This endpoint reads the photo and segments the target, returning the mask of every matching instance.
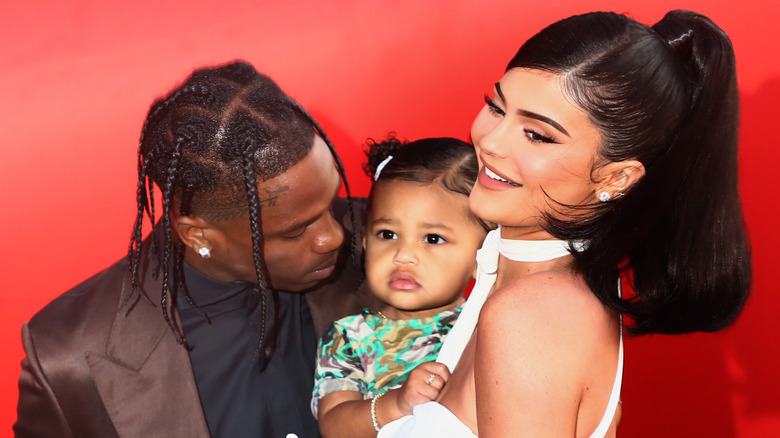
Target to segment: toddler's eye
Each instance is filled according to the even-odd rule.
[[[377,232],[377,236],[381,239],[386,239],[388,240],[393,239],[397,239],[397,235],[393,232],[389,230],[379,230],[381,231]]]
[[[430,244],[442,244],[446,242],[446,240],[442,237],[436,234],[429,234],[424,237],[424,242]]]

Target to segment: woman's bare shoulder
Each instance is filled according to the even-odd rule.
[[[479,325],[481,331],[488,335],[493,332],[500,336],[517,336],[524,342],[549,342],[578,344],[586,341],[588,337],[600,332],[599,328],[608,323],[610,313],[591,291],[582,279],[571,273],[555,271],[543,271],[507,282],[491,294],[482,310]]]
[[[478,417],[488,418],[479,424],[480,430],[528,430],[549,432],[550,419],[554,419],[556,434],[570,434],[574,431],[584,388],[589,380],[594,359],[593,347],[603,341],[599,337],[608,318],[604,307],[580,278],[565,272],[539,272],[504,284],[492,293],[483,308],[478,321],[475,366]],[[507,399],[512,399],[511,408],[504,406]]]
[[[564,311],[573,311],[577,313],[587,313],[603,305],[579,276],[568,272],[554,271],[543,271],[509,281],[491,293],[487,303],[489,311],[498,313],[493,316],[512,316],[517,311],[523,312],[538,311],[550,311],[557,313]]]

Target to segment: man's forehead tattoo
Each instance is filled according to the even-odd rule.
[[[221,203],[212,200],[212,202],[202,201],[192,207],[192,213],[208,221],[215,222],[232,219],[246,215],[248,210],[245,200],[239,199],[245,195],[241,193],[237,193],[238,196],[234,196],[231,202],[226,205],[224,201],[229,198],[223,195],[219,198],[222,202]],[[278,184],[274,187],[263,187],[261,190],[265,192],[265,196],[258,193],[260,196],[258,200],[261,208],[273,207],[282,195],[290,190],[289,185]]]
[[[266,193],[267,197],[261,198],[259,200],[262,207],[271,206],[275,206],[277,201],[280,196],[289,190],[289,186],[278,184],[275,188],[271,187],[264,187],[263,190]]]

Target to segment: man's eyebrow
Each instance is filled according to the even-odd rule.
[[[567,130],[561,125],[552,119],[537,113],[525,110],[519,109],[518,108],[517,113],[522,116],[535,119],[540,121],[549,125],[568,137],[571,137]],[[496,93],[502,101],[502,102],[507,103],[500,86],[500,83],[496,82],[494,85],[495,87]]]

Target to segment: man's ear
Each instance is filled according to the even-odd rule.
[[[636,160],[624,160],[624,161],[608,163],[597,170],[597,177],[596,179],[600,181],[595,192],[597,196],[605,192],[609,194],[612,199],[625,193],[638,181],[645,175],[645,169],[643,164]]]
[[[213,249],[213,244],[207,237],[208,233],[213,227],[205,220],[195,216],[180,216],[178,215],[173,218],[174,222],[174,229],[182,243],[196,252],[201,248]]]

